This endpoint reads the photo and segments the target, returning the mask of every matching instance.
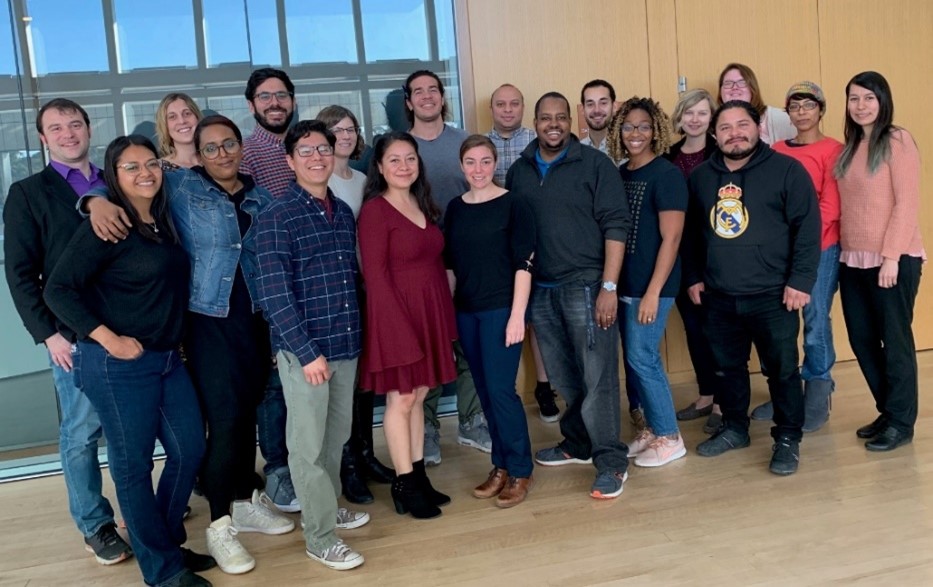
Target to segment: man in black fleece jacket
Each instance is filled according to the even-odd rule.
[[[770,471],[781,476],[797,471],[804,418],[803,391],[798,365],[799,310],[807,303],[816,277],[820,254],[820,216],[815,190],[803,166],[793,159],[775,152],[759,139],[759,115],[749,103],[734,101],[721,105],[712,122],[720,151],[694,171],[689,182],[691,197],[688,225],[684,276],[692,302],[707,306],[705,330],[715,359],[720,393],[717,399],[723,410],[723,427],[696,448],[701,456],[717,456],[728,450],[748,446],[750,387],[748,364],[752,342],[756,347],[767,375],[770,394],[774,406],[773,447]]]

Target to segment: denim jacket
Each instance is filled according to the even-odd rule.
[[[188,254],[192,269],[189,304],[189,311],[215,317],[227,317],[229,310],[229,302],[238,263],[241,267],[251,297],[253,310],[259,311],[257,286],[259,271],[256,250],[257,219],[260,211],[273,200],[269,192],[255,184],[249,176],[239,175],[247,190],[242,208],[253,220],[244,238],[240,237],[235,205],[223,191],[208,179],[188,168],[164,172],[164,188],[168,199],[173,221],[183,247]],[[81,199],[91,196],[107,196],[106,188],[94,189]],[[80,200],[77,209],[82,210]]]

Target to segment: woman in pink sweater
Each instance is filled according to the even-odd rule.
[[[893,125],[893,101],[889,83],[877,72],[862,72],[851,79],[846,88],[845,146],[836,166],[841,205],[840,294],[850,344],[874,398],[880,415],[871,423],[858,429],[857,437],[867,439],[866,448],[871,451],[888,451],[911,442],[917,417],[918,377],[915,347],[911,324],[925,253],[918,224],[920,156],[914,139],[906,130]]]

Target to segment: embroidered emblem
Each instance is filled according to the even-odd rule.
[[[718,196],[719,200],[711,211],[710,216],[711,227],[718,236],[729,239],[738,237],[747,229],[749,221],[749,215],[742,202],[742,189],[731,182],[719,189]]]

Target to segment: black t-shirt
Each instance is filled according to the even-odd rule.
[[[682,172],[670,162],[657,156],[648,164],[635,170],[628,170],[624,163],[620,169],[634,226],[628,234],[620,286],[620,295],[635,298],[643,297],[654,273],[658,253],[662,241],[659,223],[659,213],[663,211],[686,211],[688,203],[688,191]],[[676,297],[680,280],[680,259],[679,254],[669,276],[661,291],[661,297]]]
[[[527,261],[532,260],[536,236],[533,216],[523,199],[508,192],[492,200],[476,204],[465,203],[461,195],[449,203],[445,219],[445,261],[458,280],[454,299],[457,310],[467,312],[476,312],[512,307],[515,271],[528,267]]]

